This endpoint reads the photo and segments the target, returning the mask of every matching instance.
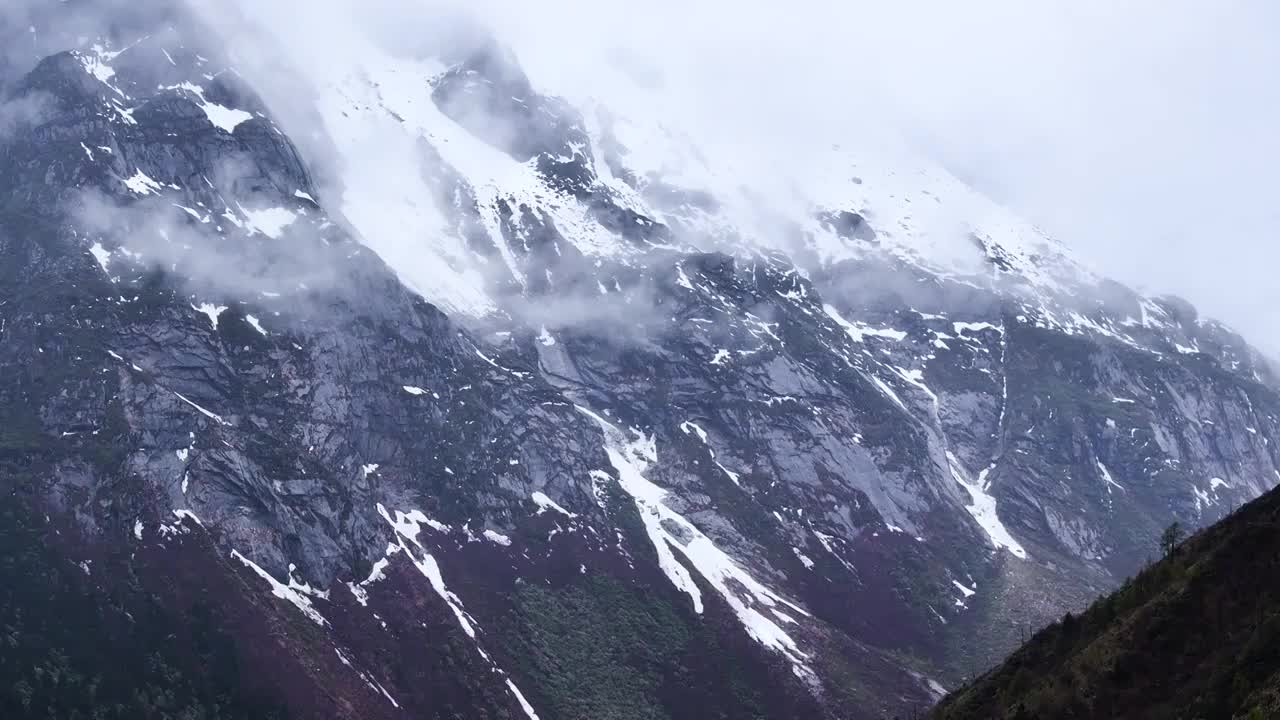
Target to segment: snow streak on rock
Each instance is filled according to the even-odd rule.
[[[809,657],[779,623],[793,625],[799,622],[792,614],[807,618],[809,613],[761,584],[718,547],[692,523],[663,503],[667,493],[644,477],[644,472],[658,460],[655,440],[634,430],[629,441],[621,430],[594,412],[579,406],[579,410],[597,422],[606,436],[605,450],[618,476],[621,486],[634,500],[656,549],[663,569],[676,587],[690,595],[697,613],[704,611],[701,593],[686,569],[674,556],[673,550],[680,552],[706,582],[718,592],[735,612],[747,633],[759,643],[782,654],[790,661],[797,676],[807,680],[815,677],[806,663]],[[678,533],[669,532],[668,526],[678,528]]]
[[[421,511],[415,510],[409,512],[395,511],[394,516],[380,503],[377,511],[395,531],[397,544],[387,549],[390,555],[402,551],[428,581],[432,588],[451,610],[464,633],[476,643],[476,650],[492,669],[504,677],[506,685],[529,720],[538,720],[537,714],[515,684],[480,645],[475,621],[464,610],[460,599],[448,589],[437,561],[418,540],[422,524],[431,523]]]
[[[237,551],[233,550],[230,556],[243,564],[268,583],[274,596],[288,601],[296,607],[307,617],[317,624],[323,626],[328,625],[328,621],[315,609],[310,599],[302,590],[302,586],[297,586],[291,577],[289,585],[280,582],[264,569]]]
[[[972,479],[955,456],[948,450],[947,457],[951,473],[956,482],[964,488],[971,498],[971,504],[966,508],[986,534],[995,547],[1006,549],[1018,558],[1027,559],[1027,554],[1024,549],[1001,522],[997,513],[995,498],[989,494],[985,479],[992,468],[984,469],[977,479]]]

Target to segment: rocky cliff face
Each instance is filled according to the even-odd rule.
[[[0,239],[0,479],[14,500],[3,529],[29,563],[5,568],[50,567],[41,592],[11,594],[10,614],[40,615],[43,594],[99,614],[79,638],[26,627],[15,635],[24,652],[55,645],[83,677],[99,676],[129,703],[131,684],[169,682],[169,694],[305,717],[537,717],[542,718],[877,717],[924,707],[955,681],[996,661],[1029,630],[1115,585],[1154,554],[1158,530],[1173,519],[1204,525],[1275,484],[1278,387],[1266,363],[1239,337],[1175,299],[1147,298],[1091,274],[1048,238],[1004,215],[939,171],[882,174],[833,149],[840,179],[798,214],[756,223],[743,198],[715,183],[682,182],[650,168],[637,122],[540,93],[512,55],[490,40],[424,60],[352,43],[359,64],[309,87],[311,133],[296,143],[251,74],[231,66],[206,26],[183,10],[137,10],[84,34],[63,33],[70,9],[57,7],[29,30],[32,51],[7,65]],[[913,200],[982,211],[958,243],[943,247],[905,205]],[[5,670],[51,698],[82,702],[17,662]],[[125,644],[116,668],[91,650],[92,640]]]

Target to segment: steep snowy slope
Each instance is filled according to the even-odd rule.
[[[884,136],[800,137],[782,147],[744,147],[693,122],[627,73],[532,78],[503,44],[470,26],[393,43],[354,9],[330,2],[299,14],[281,4],[244,3],[123,16],[80,39],[63,37],[57,10],[36,27],[32,61],[1,80],[10,100],[43,107],[0,146],[4,190],[0,322],[0,440],[24,538],[36,532],[88,582],[59,582],[67,596],[161,616],[158,628],[217,627],[226,677],[244,677],[247,697],[301,717],[876,717],[926,706],[952,681],[990,665],[1024,633],[1114,585],[1153,552],[1158,531],[1173,518],[1200,525],[1276,484],[1279,395],[1269,367],[1243,340],[1177,300],[1145,298],[1082,268],[1065,249]],[[165,660],[198,677],[212,656],[168,647]]]

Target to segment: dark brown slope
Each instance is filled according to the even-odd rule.
[[[1000,718],[1176,718],[1214,720],[1230,718],[1280,718],[1280,493],[1272,491],[1187,541],[1170,556],[1139,573],[1115,593],[1094,603],[1081,617],[1068,616],[1040,632],[1002,664],[967,687],[948,696],[929,716],[938,720],[988,720]]]

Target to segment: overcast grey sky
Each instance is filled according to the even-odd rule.
[[[1280,349],[1280,284],[1273,279],[1280,256],[1280,81],[1280,3],[1258,1],[1118,0],[1063,3],[1058,13],[1044,13],[1045,1],[1035,11],[1006,12],[1013,3],[977,3],[982,10],[952,24],[936,44],[951,60],[936,66],[940,86],[922,83],[929,95],[904,93],[900,99],[904,122],[956,172],[1065,240],[1103,271],[1152,291],[1180,293],[1274,352]],[[899,67],[897,85],[904,88],[934,71],[921,67]]]
[[[1274,353],[1280,350],[1280,284],[1272,280],[1280,255],[1280,134],[1280,3],[1264,0],[1024,0],[771,1],[651,0],[642,6],[615,0],[557,0],[545,3],[474,0],[505,28],[537,78],[581,70],[584,49],[602,51],[613,45],[716,99],[725,117],[740,123],[743,112],[821,113],[858,122],[869,113],[901,129],[957,174],[1061,238],[1100,271],[1150,293],[1180,293]]]

